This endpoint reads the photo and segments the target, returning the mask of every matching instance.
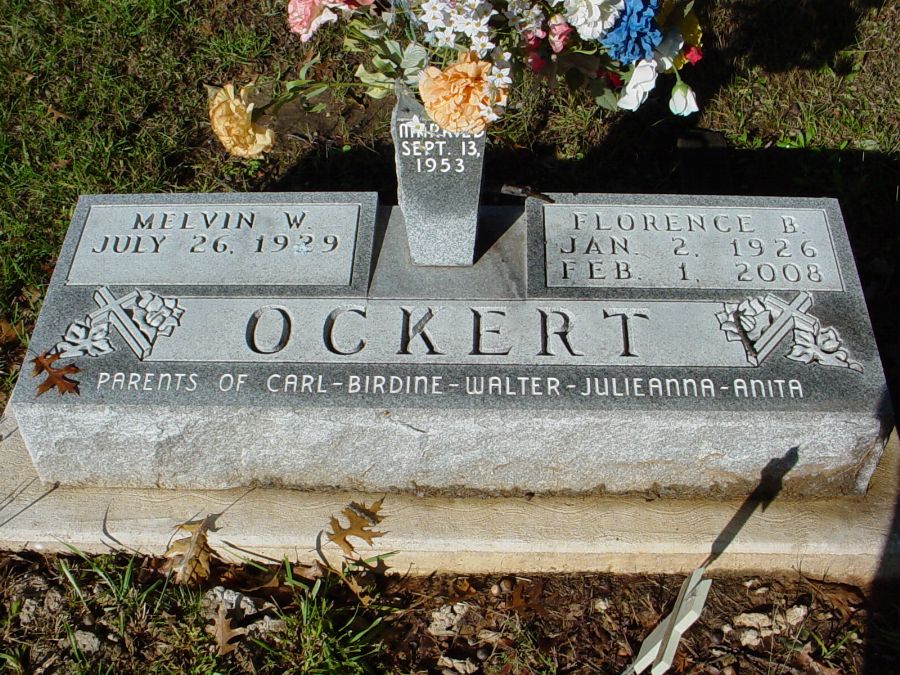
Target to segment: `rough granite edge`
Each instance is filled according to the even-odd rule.
[[[501,434],[490,447],[460,447],[457,440],[475,422],[430,410],[379,412],[350,411],[330,411],[326,419],[311,419],[304,410],[247,411],[243,417],[230,412],[235,427],[221,427],[208,452],[197,452],[197,437],[209,438],[209,426],[226,417],[208,409],[174,415],[132,410],[126,417],[98,407],[78,415],[45,407],[16,412],[21,431],[42,481],[73,485],[221,489],[252,485],[318,491],[334,489],[413,494],[421,496],[531,496],[639,495],[644,497],[729,498],[748,495],[759,483],[762,467],[785,456],[790,447],[755,448],[737,455],[741,429],[753,423],[747,414],[718,413],[718,423],[709,423],[709,414],[650,415],[658,423],[654,429],[647,428],[648,415],[621,414],[567,416],[563,421],[591,447],[554,449],[553,440],[560,438],[559,425],[542,423],[503,444]],[[762,414],[800,446],[800,460],[784,480],[781,494],[789,497],[863,494],[886,443],[889,427],[873,415],[827,415],[833,424],[830,438],[853,445],[835,450],[815,433],[825,427],[825,419],[810,419],[810,414]],[[614,423],[644,430],[643,451],[614,457],[620,438],[607,433]],[[714,456],[696,456],[684,445],[696,437],[698,427],[718,439],[734,437],[736,444],[720,446]],[[268,437],[267,447],[246,447],[245,438],[263,438],[267,419],[277,414],[284,438]],[[583,487],[564,489],[548,487],[546,477],[562,469],[581,477]],[[515,420],[506,412],[493,421],[478,413],[479,425],[526,426],[533,417],[526,411]],[[129,442],[137,428],[156,430],[157,440],[140,449]],[[450,437],[441,443],[431,443],[427,426],[415,415],[424,415]],[[51,449],[47,429],[64,425],[70,437]],[[612,486],[610,475],[622,475],[624,463],[631,463],[631,485]],[[305,428],[313,438],[290,449],[283,438],[300,439]],[[312,466],[317,480],[304,479],[304,467]],[[585,432],[587,421],[597,431]],[[444,481],[434,480],[436,474],[444,474]],[[569,475],[558,479],[571,485]],[[364,471],[361,462],[372,463]]]

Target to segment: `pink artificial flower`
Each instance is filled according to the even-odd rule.
[[[534,50],[538,48],[542,39],[546,37],[546,33],[543,29],[539,28],[536,31],[526,30],[522,32],[522,37],[528,50]]]
[[[324,0],[290,0],[288,7],[288,21],[292,32],[300,34],[301,41],[307,42],[320,26],[325,23],[337,20],[337,15],[328,8],[329,3]]]
[[[364,6],[369,6],[373,4],[375,0],[338,0],[335,4],[343,5],[352,10],[357,9]]]
[[[570,38],[570,36],[574,29],[566,21],[562,15],[557,14],[549,19],[549,43],[551,48],[554,53],[559,53],[563,51]]]
[[[702,59],[703,54],[700,48],[694,45],[693,45],[684,50],[684,56],[685,60],[694,65]]]
[[[525,65],[531,70],[536,73],[540,72],[548,65],[548,61],[542,57],[538,50],[531,49],[526,50],[525,59]]]

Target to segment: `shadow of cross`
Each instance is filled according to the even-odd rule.
[[[151,354],[152,348],[152,343],[143,333],[140,326],[126,310],[134,307],[138,294],[136,290],[118,299],[111,293],[108,287],[102,286],[94,292],[93,299],[99,308],[89,315],[94,323],[99,323],[107,321],[114,326],[135,354],[142,360]]]
[[[789,304],[769,293],[764,300],[767,308],[780,310],[780,314],[754,344],[755,354],[748,355],[748,361],[754,366],[760,365],[780,343],[785,336],[794,329],[794,320],[800,318],[807,323],[811,320],[805,313],[812,305],[812,296],[806,292],[800,292]]]

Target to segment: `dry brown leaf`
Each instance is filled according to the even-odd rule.
[[[21,323],[14,326],[9,322],[5,320],[0,320],[0,346],[17,342],[19,333],[22,327]]]
[[[477,590],[472,585],[467,577],[457,577],[450,582],[449,587],[449,594],[452,599],[464,598],[472,596],[477,594]]]
[[[521,615],[525,615],[530,611],[540,616],[545,613],[545,609],[543,605],[542,598],[544,587],[543,581],[539,580],[527,585],[519,583],[514,587],[510,600],[508,604],[508,608]]]
[[[227,616],[227,611],[224,602],[219,604],[219,607],[214,619],[213,624],[206,627],[206,632],[215,638],[218,650],[217,652],[220,657],[228,654],[235,650],[237,646],[229,642],[234,638],[246,634],[247,628],[231,628],[231,621]]]
[[[23,289],[20,294],[21,298],[29,304],[33,306],[38,303],[42,296],[41,290],[37,287],[31,286]]]
[[[806,643],[800,651],[794,653],[794,662],[798,667],[803,668],[806,675],[841,675],[841,671],[817,662],[812,656],[812,643]]]
[[[343,578],[347,586],[356,596],[362,606],[367,607],[375,600],[358,581],[351,576],[344,576]]]
[[[331,516],[330,521],[331,531],[326,533],[329,539],[340,547],[346,556],[353,557],[356,550],[347,538],[353,536],[361,539],[372,547],[375,537],[382,537],[385,533],[369,529],[382,521],[384,517],[378,514],[384,499],[384,497],[367,507],[363,504],[352,502],[340,512],[348,521],[348,527],[343,527],[335,516]]]
[[[51,123],[55,123],[61,119],[69,119],[69,116],[55,109],[52,105],[47,105],[47,112],[51,119]]]
[[[37,386],[37,397],[55,388],[60,396],[68,393],[79,394],[78,381],[68,376],[81,372],[79,368],[72,364],[57,368],[53,365],[61,356],[57,353],[51,354],[47,351],[32,359],[33,368],[32,377],[46,375],[46,379]]]
[[[48,165],[48,169],[52,171],[63,169],[67,167],[71,164],[71,159],[63,159],[58,161],[53,162]]]
[[[176,584],[192,584],[209,577],[211,560],[213,552],[208,543],[208,531],[212,520],[208,517],[200,521],[192,521],[178,525],[176,530],[190,535],[173,541],[169,547],[163,555],[167,559],[164,571],[172,574]]]
[[[864,595],[858,587],[843,583],[819,581],[808,577],[803,577],[807,584],[811,586],[814,592],[832,608],[840,614],[841,618],[846,619],[854,612],[856,607],[864,602]]]
[[[323,577],[325,570],[323,566],[317,561],[313,561],[312,565],[307,565],[300,563],[296,563],[292,565],[292,575],[296,578],[301,578],[310,581],[315,581],[318,579]]]

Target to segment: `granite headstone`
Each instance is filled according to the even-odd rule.
[[[472,493],[565,493],[650,491],[671,494],[729,494],[752,489],[766,464],[792,450],[799,459],[785,479],[786,492],[825,494],[864,491],[890,429],[891,407],[840,211],[834,200],[559,194],[516,208],[483,209],[479,226],[494,243],[474,266],[417,268],[410,259],[403,214],[397,208],[377,210],[374,194],[96,196],[79,202],[30,345],[34,355],[45,354],[33,378],[23,369],[11,405],[42,480],[78,484],[221,488],[251,484]]]

